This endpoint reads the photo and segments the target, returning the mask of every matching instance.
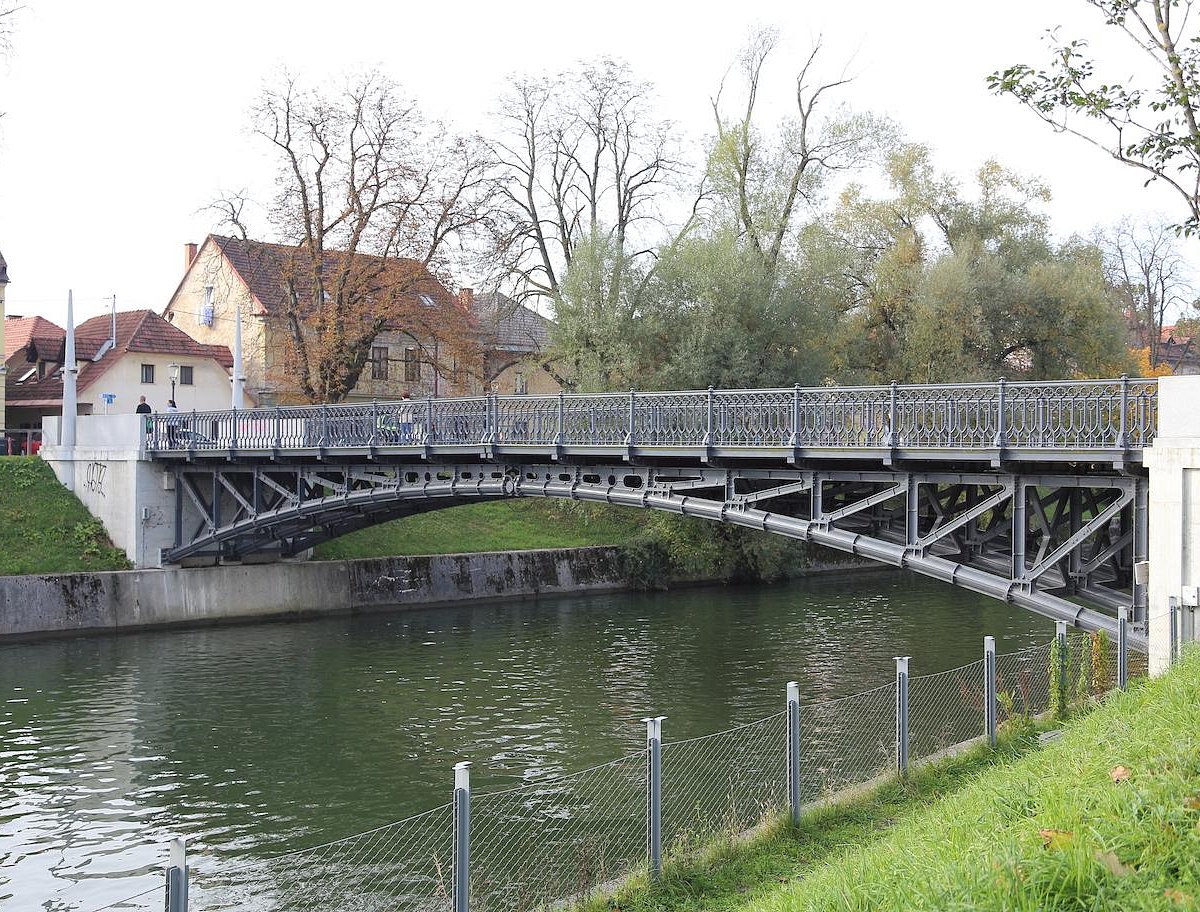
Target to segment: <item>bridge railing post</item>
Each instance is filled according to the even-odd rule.
[[[1118,610],[1118,639],[1117,662],[1117,681],[1119,689],[1126,690],[1128,686],[1128,635],[1129,609],[1121,606]]]
[[[1005,378],[1001,377],[997,383],[998,387],[997,404],[996,431],[994,445],[999,451],[1007,448],[1007,426],[1006,403],[1007,395]]]
[[[281,410],[277,405],[274,410],[273,421],[273,449],[278,450],[281,448]]]
[[[997,708],[996,655],[995,637],[991,636],[984,636],[984,703],[985,731],[989,745],[995,748],[997,740]]]
[[[636,402],[636,391],[632,388],[629,393],[628,408],[628,430],[625,443],[627,447],[631,450],[635,443]]]
[[[170,847],[169,860],[165,873],[165,895],[164,906],[165,912],[188,912],[188,887],[189,873],[186,857],[186,841],[182,836],[172,840]]]
[[[801,391],[802,387],[798,383],[793,386],[792,407],[792,421],[791,436],[789,441],[789,445],[794,448],[799,448],[801,441],[801,424],[802,420],[801,409]]]
[[[895,448],[898,439],[897,428],[898,396],[897,382],[893,380],[890,384],[890,394],[888,424],[888,428],[885,437],[884,445],[889,448]]]
[[[650,878],[656,881],[662,874],[662,762],[661,758],[662,746],[662,723],[666,716],[644,718],[647,728],[647,849]]]
[[[786,690],[787,704],[787,755],[788,799],[791,823],[795,826],[799,824],[801,809],[800,774],[800,707],[799,684],[793,681],[787,683]]]
[[[1129,378],[1127,374],[1122,374],[1120,378],[1121,382],[1119,423],[1116,447],[1124,451],[1128,449],[1128,430],[1127,425],[1129,405]]]
[[[565,439],[565,393],[560,389],[558,393],[557,410],[557,428],[555,440],[555,447],[560,448],[564,445]]]
[[[321,410],[321,432],[319,446],[323,448],[328,445],[328,406],[322,403]]]
[[[714,387],[710,384],[707,389],[706,410],[706,430],[702,441],[702,445],[707,448],[712,447],[714,440]]]
[[[470,761],[456,763],[454,770],[453,813],[453,876],[452,883],[454,912],[468,912],[470,903],[470,844],[471,810]]]
[[[431,395],[427,395],[426,400],[426,418],[423,438],[423,442],[426,447],[430,446],[434,441],[434,410],[433,399]]]
[[[371,405],[371,426],[369,432],[367,443],[369,447],[375,446],[377,436],[379,428],[379,421],[378,400],[373,397]]]
[[[907,776],[909,767],[909,656],[899,656],[895,658],[896,668],[896,684],[895,688],[896,704],[896,769],[901,776]]]

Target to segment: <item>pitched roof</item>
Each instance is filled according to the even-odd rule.
[[[228,370],[233,366],[232,355],[226,346],[201,344],[151,310],[135,310],[117,313],[116,342],[113,352],[107,352],[97,361],[91,361],[112,336],[112,315],[97,316],[76,327],[76,359],[86,362],[80,368],[76,387],[80,393],[93,386],[124,353],[143,353],[212,358]],[[59,372],[39,382],[16,383],[18,376],[10,372],[5,391],[6,402],[33,405],[57,404],[62,399],[62,378]],[[58,331],[51,361],[60,364],[65,356],[65,331],[55,327]]]
[[[0,284],[7,284],[10,280],[7,271],[7,264],[1,251],[0,254]]]
[[[494,349],[517,352],[540,352],[548,348],[550,320],[526,306],[498,292],[493,292],[476,296],[473,301],[472,308],[487,344]]]
[[[63,340],[64,330],[56,324],[39,316],[6,318],[4,324],[4,351],[3,356],[5,360],[22,349],[32,344],[46,352],[51,352]]]
[[[298,296],[305,301],[311,294],[311,282],[308,269],[304,266],[307,255],[300,247],[212,235],[210,237],[245,283],[266,314],[273,315],[286,310],[289,276],[293,277]],[[385,258],[359,253],[353,255],[354,262],[361,272],[371,274],[373,284],[383,287],[400,288],[400,299],[414,306],[420,303],[420,296],[426,295],[439,304],[450,304],[455,300],[446,289],[420,261],[406,258]],[[324,250],[322,269],[330,274],[341,268],[348,256],[344,251]]]

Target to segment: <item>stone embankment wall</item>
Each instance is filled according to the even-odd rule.
[[[299,562],[36,576],[0,577],[0,638],[230,622],[339,613],[623,589],[629,588],[621,549],[616,547],[581,548],[313,562]],[[863,566],[862,562],[841,561],[805,567],[805,574],[852,569]]]
[[[0,577],[0,636],[92,631],[351,612],[394,606],[410,606],[617,589],[626,586],[618,548],[587,548],[318,562],[302,562],[39,576]]]

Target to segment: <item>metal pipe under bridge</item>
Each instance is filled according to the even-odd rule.
[[[173,476],[174,541],[161,552],[165,563],[209,563],[292,556],[350,531],[403,516],[483,499],[537,496],[609,503],[672,512],[788,536],[926,575],[1083,627],[1115,634],[1117,608],[1131,609],[1134,647],[1146,649],[1147,591],[1133,570],[1148,554],[1148,485],[1142,457],[1158,429],[1158,381],[1123,378],[1114,380],[620,393],[544,396],[498,396],[153,415],[143,441],[145,454]]]

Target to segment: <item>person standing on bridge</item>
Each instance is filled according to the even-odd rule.
[[[135,409],[135,414],[148,416],[144,420],[144,432],[148,438],[153,433],[153,423],[151,418],[149,417],[152,413],[152,409],[146,401],[146,397],[143,395],[139,397],[139,402]]]
[[[400,444],[409,444],[413,443],[413,415],[412,400],[409,392],[406,388],[402,393],[401,404],[398,414]]]

